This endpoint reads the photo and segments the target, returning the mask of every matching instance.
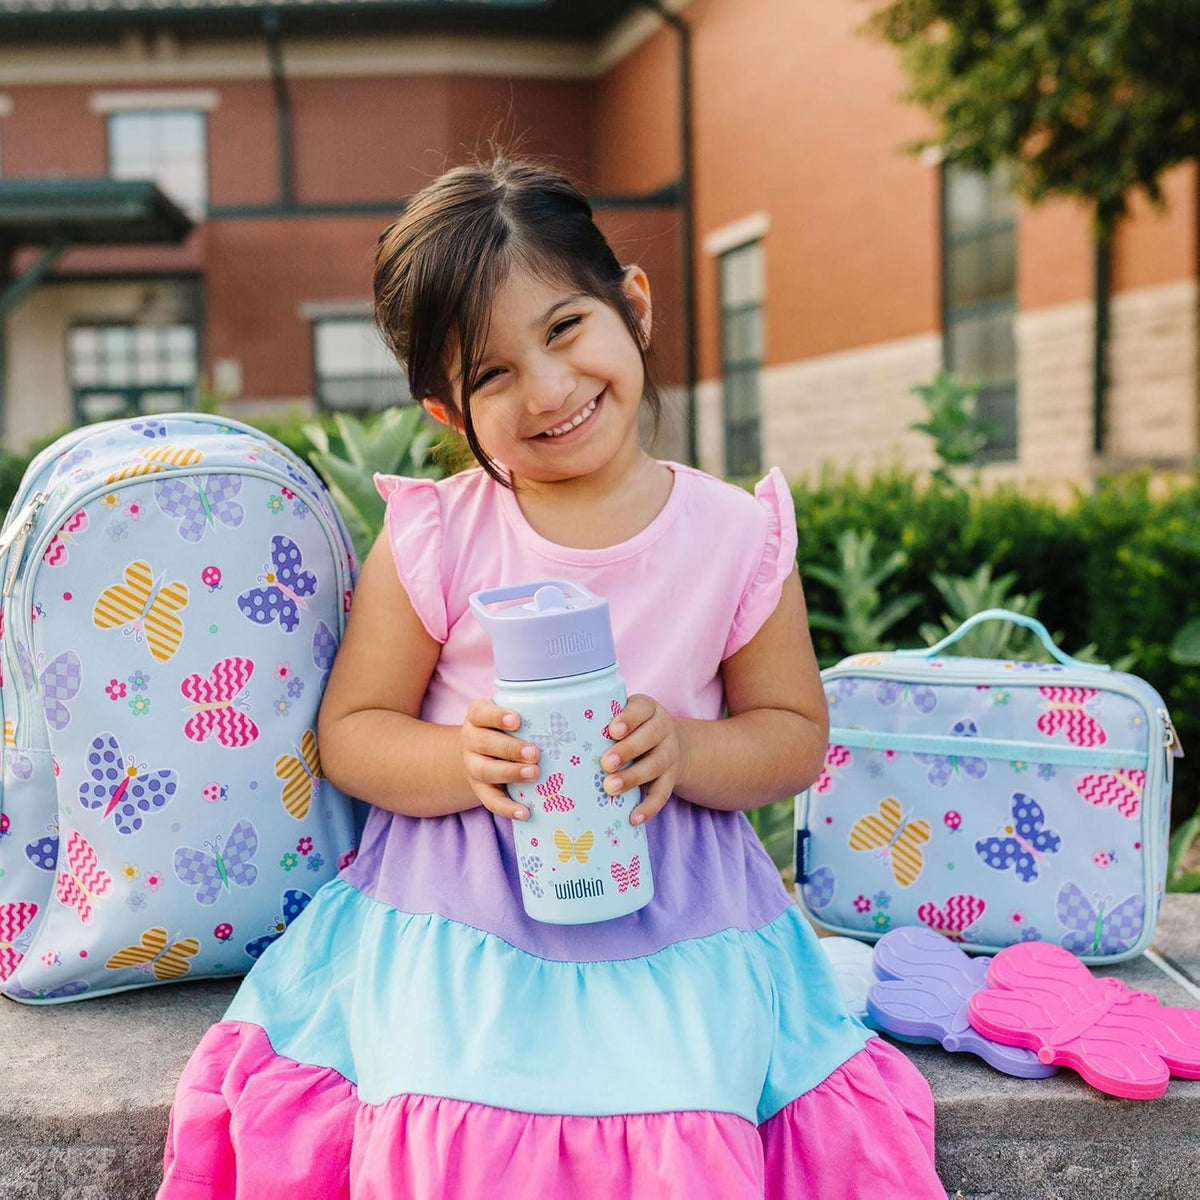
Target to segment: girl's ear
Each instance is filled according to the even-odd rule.
[[[427,413],[439,422],[457,431],[462,432],[462,422],[459,413],[453,408],[431,397],[426,397],[421,401],[421,405]]]
[[[643,345],[648,345],[650,340],[652,308],[650,286],[646,273],[637,265],[626,266],[622,289],[631,304],[642,330]]]

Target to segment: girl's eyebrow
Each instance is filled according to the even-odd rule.
[[[539,328],[549,322],[556,312],[561,309],[587,299],[586,293],[575,293],[562,298],[554,303],[542,314],[537,317],[531,324],[531,328]]]

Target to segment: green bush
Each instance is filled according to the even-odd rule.
[[[1105,480],[1062,505],[1007,489],[986,494],[936,483],[895,470],[863,481],[830,473],[814,485],[795,485],[799,544],[798,559],[814,621],[814,643],[823,666],[850,652],[835,631],[845,603],[828,581],[840,569],[839,540],[846,529],[876,534],[878,556],[902,550],[904,562],[878,586],[881,608],[914,593],[921,601],[887,631],[888,640],[904,647],[925,645],[920,626],[940,622],[947,605],[934,576],[968,578],[988,563],[993,579],[1012,574],[1012,593],[1040,594],[1036,615],[1072,654],[1092,644],[1098,661],[1113,662],[1131,657],[1127,669],[1149,681],[1162,695],[1185,748],[1200,750],[1200,666],[1171,655],[1176,636],[1200,611],[1200,483],[1175,484],[1155,494],[1146,475]],[[1178,825],[1200,806],[1200,753],[1177,761],[1173,824]],[[806,573],[808,563],[821,569]]]

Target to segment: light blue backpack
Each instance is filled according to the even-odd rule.
[[[0,536],[2,708],[5,741],[0,808],[0,992],[20,1001],[56,1002],[162,982],[243,973],[355,851],[353,803],[321,776],[315,731],[318,705],[348,609],[355,568],[347,532],[316,475],[282,445],[246,424],[191,412],[88,426],[59,439],[31,462]]]

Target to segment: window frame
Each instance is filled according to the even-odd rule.
[[[753,236],[724,247],[716,255],[717,281],[718,339],[721,375],[721,410],[725,475],[748,478],[761,472],[762,454],[761,429],[761,373],[764,357],[765,335],[765,239],[760,236]],[[735,257],[753,251],[758,255],[755,295],[751,299],[732,304],[727,303],[726,273]],[[751,325],[755,336],[743,340],[757,342],[758,355],[730,360],[729,353],[734,324],[747,317],[756,318]],[[743,406],[753,411],[734,414],[731,401],[734,391],[730,384],[745,388],[749,399]]]
[[[120,417],[151,416],[170,411],[196,409],[200,376],[200,329],[186,320],[156,325],[117,320],[80,321],[71,322],[66,331],[65,361],[73,415],[77,426]],[[153,330],[167,337],[174,330],[187,330],[192,336],[191,380],[187,383],[176,383],[165,379],[152,382],[106,383],[83,384],[76,379],[77,352],[72,339],[77,332],[88,330],[100,331],[113,329],[130,330],[130,375],[136,375],[137,331]],[[90,416],[84,409],[89,394],[118,397],[123,401],[123,408]],[[147,399],[155,396],[172,398],[168,406],[146,403]],[[169,355],[163,347],[159,352],[160,361],[169,362]],[[96,361],[102,366],[104,358],[100,355]]]
[[[1017,213],[1014,205],[1010,216],[996,217],[989,212],[985,219],[963,229],[953,229],[950,211],[951,172],[987,177],[989,189],[1003,185],[1003,178],[997,170],[990,173],[971,171],[943,162],[939,174],[940,257],[941,310],[943,362],[947,371],[959,378],[980,380],[976,411],[981,420],[999,423],[998,434],[1011,427],[1011,442],[991,436],[975,458],[979,464],[1016,461],[1019,451],[1018,364],[1015,338],[1017,238]],[[953,267],[955,249],[973,243],[983,243],[1008,234],[1012,234],[1013,280],[1011,293],[972,300],[952,300],[955,290]],[[970,321],[997,320],[1004,322],[1007,317],[1007,337],[1012,339],[1012,378],[990,379],[956,362],[953,348],[955,327]]]
[[[373,386],[382,391],[391,377],[391,373],[382,374],[367,372],[357,375],[329,375],[322,372],[319,331],[322,326],[341,324],[361,326],[373,330],[373,321],[370,315],[357,311],[310,311],[313,395],[316,408],[323,413],[342,413],[365,415],[384,411],[394,407],[406,407],[414,402],[409,392],[407,378],[399,366],[395,364],[395,377],[400,383],[402,394],[395,399],[386,399],[381,403],[369,403],[354,405],[330,403],[328,397],[328,380],[359,385],[365,390]]]
[[[159,104],[143,106],[113,106],[104,111],[108,177],[115,179],[150,179],[180,208],[193,218],[204,219],[209,206],[210,193],[208,110],[204,107],[183,102],[173,103],[166,97]],[[197,120],[200,133],[200,153],[197,165],[200,182],[200,196],[194,199],[177,195],[157,171],[120,174],[116,171],[114,126],[116,122],[126,119],[166,118],[173,116],[190,116]]]

